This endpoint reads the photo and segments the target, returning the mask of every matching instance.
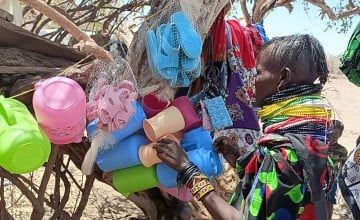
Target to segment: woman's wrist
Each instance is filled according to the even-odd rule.
[[[214,191],[214,187],[213,187],[208,179],[199,169],[196,165],[191,162],[188,162],[179,170],[177,178],[177,184],[180,185],[184,185],[189,188],[193,196],[194,196],[199,200],[203,198],[204,196],[212,191]]]

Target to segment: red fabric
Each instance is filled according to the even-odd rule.
[[[256,28],[252,25],[250,24],[245,27],[246,33],[250,36],[252,44],[252,50],[254,54],[255,59],[257,58],[258,54],[259,51],[263,43],[264,43],[262,38],[260,34]]]
[[[255,67],[255,60],[254,53],[252,49],[252,43],[251,36],[246,32],[245,28],[240,25],[239,21],[235,20],[227,20],[226,22],[230,25],[231,31],[232,44],[234,53],[235,56],[241,58],[242,62],[243,60],[244,67],[249,69]]]
[[[213,38],[213,50],[214,62],[218,62],[225,61],[226,59],[226,55],[227,49],[226,45],[225,24],[225,10],[221,11],[216,19],[213,24],[209,32]],[[207,62],[208,56],[208,48],[206,43],[204,44],[203,53],[203,57],[205,62]]]
[[[313,204],[308,204],[306,205],[305,205],[303,213],[299,216],[299,220],[316,220],[316,218],[315,209]]]

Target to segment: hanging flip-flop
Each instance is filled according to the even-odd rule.
[[[152,75],[153,78],[157,80],[161,80],[161,76],[156,65],[157,65],[158,59],[158,41],[156,37],[155,32],[151,30],[148,30],[146,34],[146,44],[145,42],[147,55],[149,65]]]
[[[198,69],[200,65],[200,55],[198,58],[194,59],[192,59],[186,56],[182,50],[181,49],[179,57],[180,55],[181,70],[185,71],[186,72],[192,72]]]
[[[178,33],[175,24],[162,24],[157,28],[156,35],[159,43],[158,48],[158,58],[157,67],[160,74],[163,78],[170,80],[170,84],[172,86],[176,84],[177,73],[179,68],[179,52],[180,48],[178,38]]]
[[[171,23],[175,24],[178,30],[180,47],[188,57],[192,59],[196,59],[201,55],[202,47],[202,41],[200,36],[195,30],[187,16],[182,12],[175,12],[177,13],[172,14],[170,19]]]

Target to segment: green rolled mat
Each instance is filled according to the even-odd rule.
[[[121,193],[126,197],[130,194],[134,192],[138,192],[147,189],[156,187],[160,185],[159,181],[156,174],[156,167],[154,166],[150,167],[146,167],[142,165],[139,165],[131,167],[114,171],[113,174],[113,184],[117,191]]]

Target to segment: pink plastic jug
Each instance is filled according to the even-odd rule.
[[[33,105],[36,117],[41,127],[52,143],[59,144],[66,144],[74,142],[79,142],[81,141],[86,124],[86,101],[85,92],[78,83],[71,79],[66,77],[53,77],[39,82],[35,84],[35,91],[33,97]]]

